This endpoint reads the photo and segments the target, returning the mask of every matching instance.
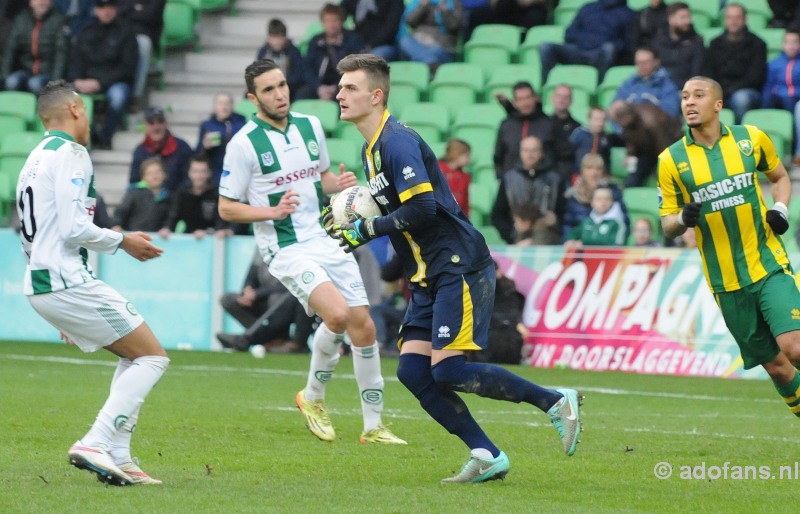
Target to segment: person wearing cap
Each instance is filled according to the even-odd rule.
[[[170,133],[164,110],[156,106],[151,106],[145,112],[145,138],[135,149],[133,153],[129,181],[132,187],[141,180],[139,171],[142,162],[151,157],[160,157],[167,175],[164,185],[170,193],[174,193],[188,177],[188,171],[193,153],[192,149],[187,142]]]
[[[90,95],[105,94],[106,108],[105,118],[102,128],[93,127],[93,141],[96,147],[107,149],[111,147],[112,138],[123,118],[134,82],[138,61],[138,45],[134,33],[117,18],[117,0],[95,0],[95,19],[78,33],[71,55],[72,60],[68,75],[79,93]]]

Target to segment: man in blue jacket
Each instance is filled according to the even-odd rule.
[[[638,71],[622,83],[618,89],[613,100],[623,100],[630,103],[640,103],[645,102],[650,103],[660,108],[672,116],[677,118],[680,114],[680,93],[677,87],[670,77],[669,72],[660,63],[659,57],[652,48],[640,48],[636,50],[634,61]]]
[[[601,81],[606,71],[615,61],[630,51],[630,34],[634,13],[626,4],[626,0],[598,0],[582,6],[566,31],[564,44],[545,43],[540,46],[543,81],[546,81],[550,71],[557,64],[584,64],[598,67],[599,77]]]
[[[800,33],[788,30],[784,35],[781,53],[773,59],[768,62],[766,82],[762,92],[762,107],[767,108],[773,108],[784,109],[794,114],[795,124],[795,134],[800,134]],[[796,137],[793,165],[800,165],[800,137]]]

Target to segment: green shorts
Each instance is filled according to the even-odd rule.
[[[779,270],[754,283],[736,291],[714,294],[728,328],[739,346],[745,370],[773,361],[780,351],[775,338],[786,332],[800,329],[800,292],[793,276]]]

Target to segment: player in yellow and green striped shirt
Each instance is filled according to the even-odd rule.
[[[796,286],[781,235],[788,230],[788,205],[791,195],[791,181],[768,136],[755,126],[721,125],[719,115],[722,105],[722,88],[714,79],[699,76],[688,79],[682,91],[682,112],[688,128],[684,136],[659,155],[659,191],[662,228],[667,237],[677,237],[691,227],[695,232],[707,282],[717,301],[727,325],[740,349],[745,369],[763,366],[791,411],[800,418],[800,374],[796,369],[800,364],[800,292]],[[758,180],[759,170],[770,180],[774,206],[767,210]]]

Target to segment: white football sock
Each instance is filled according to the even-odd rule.
[[[130,447],[131,443],[132,434],[136,427],[139,414],[141,408],[137,408],[129,417],[123,426],[119,428],[112,438],[110,449],[110,453],[115,464],[122,464],[128,462],[132,462],[131,451]]]
[[[380,357],[377,342],[372,345],[364,347],[358,347],[354,345],[351,347],[353,358],[354,373],[359,387],[365,432],[375,429],[382,423],[381,415],[383,408],[383,397],[384,381],[382,375],[380,363]]]
[[[169,364],[169,358],[158,356],[143,356],[134,360],[128,368],[115,377],[109,396],[89,431],[81,440],[85,446],[110,449],[112,439],[115,433],[136,413],[146,397],[160,379]]]
[[[344,334],[337,334],[331,331],[325,324],[321,322],[314,335],[310,367],[304,395],[307,401],[313,401],[324,399],[325,393],[325,385],[330,379],[340,358],[339,349],[344,338]]]

